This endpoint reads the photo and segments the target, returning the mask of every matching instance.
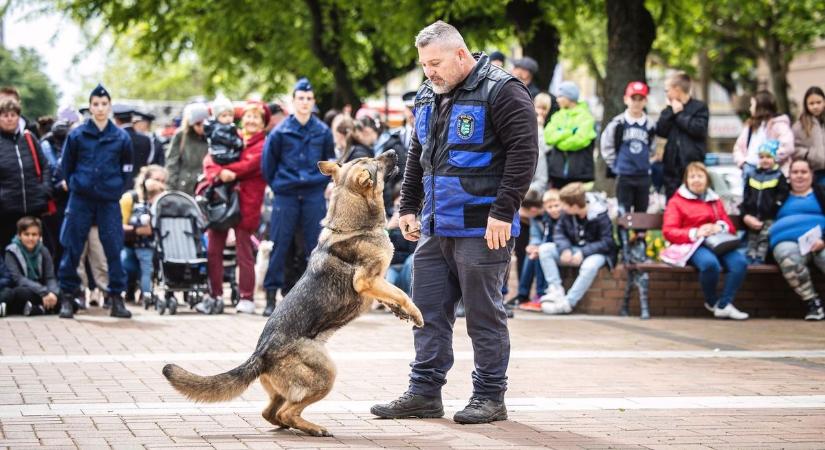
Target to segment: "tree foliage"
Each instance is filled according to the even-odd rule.
[[[0,47],[0,86],[13,86],[20,92],[23,114],[35,120],[39,116],[54,115],[57,109],[56,88],[43,71],[44,63],[39,54],[34,49],[21,48],[11,51]]]

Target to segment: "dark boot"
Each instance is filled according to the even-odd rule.
[[[401,418],[441,418],[444,414],[442,402],[439,397],[428,397],[408,392],[406,392],[397,399],[383,405],[374,405],[369,412],[381,418],[390,418],[394,419]]]
[[[74,300],[74,295],[70,293],[65,295],[65,293],[60,295],[60,305],[59,318],[66,318],[70,319],[73,318],[76,304]]]
[[[277,291],[269,291],[269,289],[266,293],[266,306],[262,314],[263,316],[268,317],[274,312],[276,305],[276,299]]]
[[[127,319],[132,317],[131,312],[126,308],[122,294],[108,294],[107,297],[111,306],[110,313],[111,317],[123,318]]]
[[[821,299],[815,299],[807,301],[808,311],[805,317],[805,320],[816,321],[823,320],[825,317],[825,310],[822,305]]]
[[[455,422],[463,424],[477,424],[493,422],[507,419],[507,411],[504,402],[473,396],[465,409],[456,413],[454,417]]]

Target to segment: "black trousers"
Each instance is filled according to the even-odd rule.
[[[23,314],[23,310],[26,302],[31,302],[35,310],[37,306],[40,306],[42,312],[42,298],[34,291],[27,287],[18,286],[20,287],[4,289],[0,294],[0,303],[6,303],[6,315],[19,315]]]
[[[644,213],[648,210],[651,180],[650,175],[636,176],[631,176],[621,175],[617,177],[616,188],[616,193],[619,207],[625,212],[637,212]]]

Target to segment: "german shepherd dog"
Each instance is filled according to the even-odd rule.
[[[307,406],[324,398],[331,391],[337,370],[325,347],[325,343],[331,334],[368,310],[373,300],[378,300],[403,320],[409,320],[419,327],[424,326],[421,313],[404,292],[386,281],[384,277],[392,257],[393,247],[384,229],[386,219],[382,193],[385,179],[398,173],[396,152],[389,151],[376,158],[360,158],[343,165],[333,162],[319,162],[319,170],[333,179],[334,187],[318,245],[311,254],[306,271],[294,287],[278,305],[266,324],[253,354],[241,365],[227,372],[212,376],[199,376],[173,364],[166,365],[162,372],[175,389],[190,399],[201,402],[226,401],[241,395],[254,380],[259,379],[271,401],[261,415],[273,425],[284,428],[294,428],[314,436],[332,436],[326,429],[300,417]]]

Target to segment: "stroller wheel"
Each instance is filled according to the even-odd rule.
[[[176,298],[172,297],[167,299],[166,304],[167,309],[169,310],[169,314],[171,315],[175,315],[177,311],[177,303]]]
[[[238,290],[237,286],[233,285],[231,288],[231,298],[230,296],[232,306],[236,306],[239,302],[240,298],[239,290]]]
[[[158,302],[155,303],[155,307],[156,311],[158,311],[159,314],[162,315],[165,313],[166,308],[166,304],[167,303],[158,301]]]

